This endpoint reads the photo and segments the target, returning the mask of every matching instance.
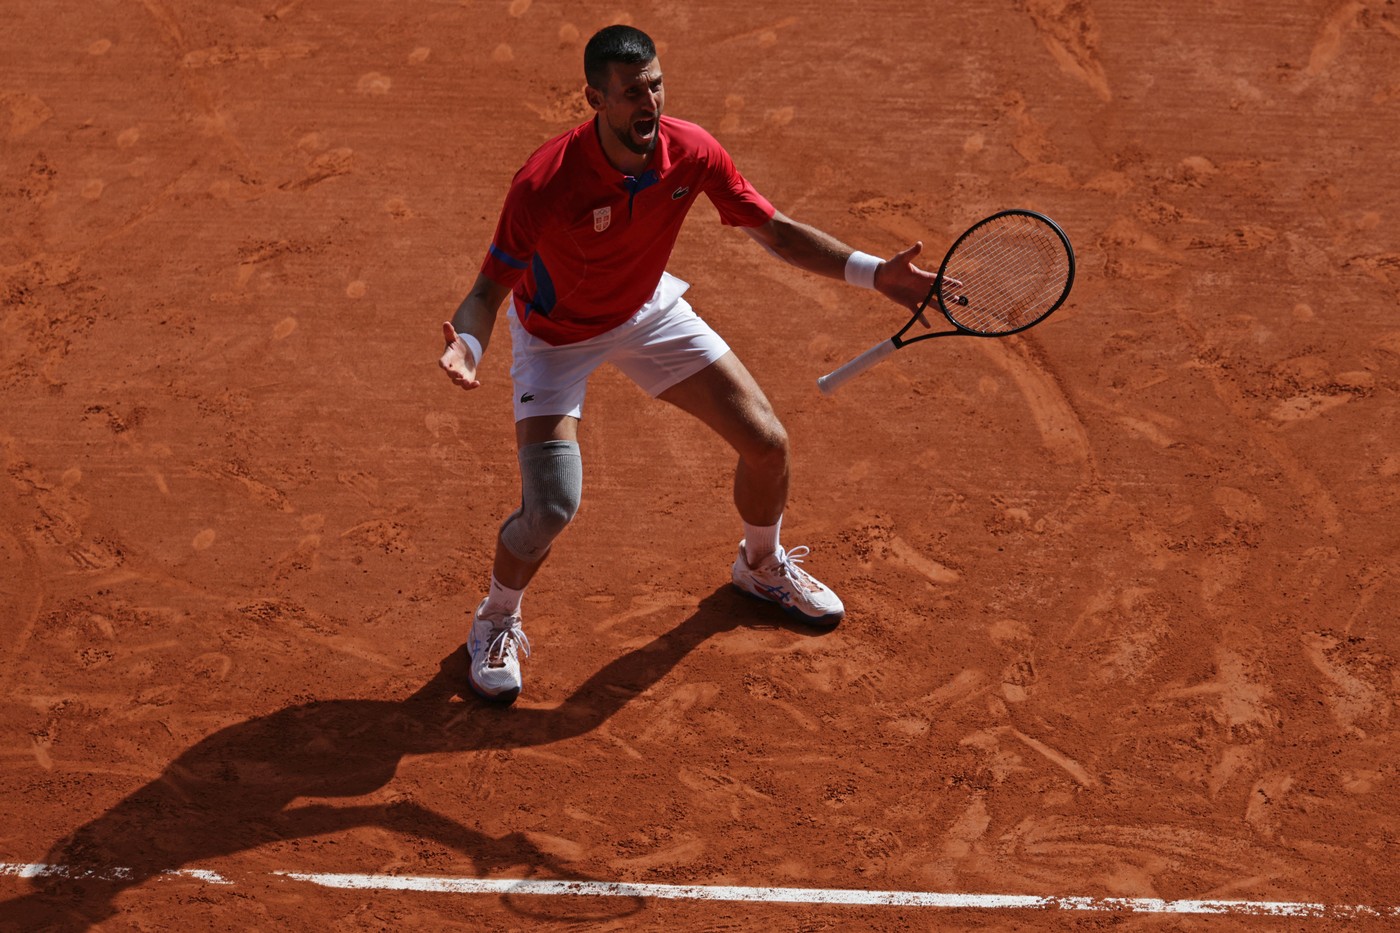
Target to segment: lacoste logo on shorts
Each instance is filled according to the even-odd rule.
[[[536,398],[533,394],[529,393],[521,394],[520,401],[522,403],[527,403],[532,401]]]
[[[674,200],[678,200],[686,196],[690,190],[688,187],[682,187],[677,189],[672,193],[671,198]]]
[[[593,213],[594,225],[595,232],[603,232],[609,227],[611,220],[611,206],[595,209]]]

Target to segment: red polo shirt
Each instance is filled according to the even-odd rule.
[[[573,343],[603,333],[628,320],[651,296],[661,278],[688,210],[702,191],[710,198],[726,225],[753,227],[772,219],[774,207],[739,173],[726,151],[708,132],[694,124],[664,116],[660,120],[657,145],[647,171],[638,177],[624,176],[606,158],[593,120],[551,140],[530,156],[511,183],[492,243],[480,270],[488,278],[512,290],[525,330],[553,345]]]

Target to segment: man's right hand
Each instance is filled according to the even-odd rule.
[[[477,389],[481,384],[477,378],[477,365],[465,342],[460,338],[451,322],[443,322],[443,335],[446,345],[438,364],[454,383],[465,390]]]

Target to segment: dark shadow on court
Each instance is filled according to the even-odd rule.
[[[299,798],[356,798],[387,786],[404,756],[465,753],[546,745],[583,735],[599,727],[634,697],[663,678],[708,637],[745,625],[778,625],[813,635],[814,631],[785,621],[773,608],[746,600],[726,586],[702,600],[694,613],[671,630],[603,667],[554,710],[501,709],[476,700],[466,682],[468,658],[462,647],[441,661],[438,674],[408,698],[396,701],[324,700],[291,707],[222,729],[180,754],[159,777],[53,846],[44,862],[62,868],[64,874],[33,879],[34,891],[0,904],[0,930],[81,931],[116,913],[115,897],[161,874],[272,843],[373,826],[437,842],[471,858],[482,876],[509,870],[558,879],[588,880],[520,835],[491,837],[416,803],[356,806],[290,805]],[[625,900],[606,905],[578,903],[570,919],[611,919],[640,910],[640,902]]]

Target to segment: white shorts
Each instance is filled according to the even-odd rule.
[[[581,419],[588,377],[603,363],[613,364],[653,398],[722,358],[730,348],[693,310],[681,296],[689,285],[665,272],[652,297],[629,320],[605,333],[577,342],[556,347],[528,333],[520,323],[513,298],[508,315],[513,351],[514,412],[516,421],[535,416],[570,416]]]

